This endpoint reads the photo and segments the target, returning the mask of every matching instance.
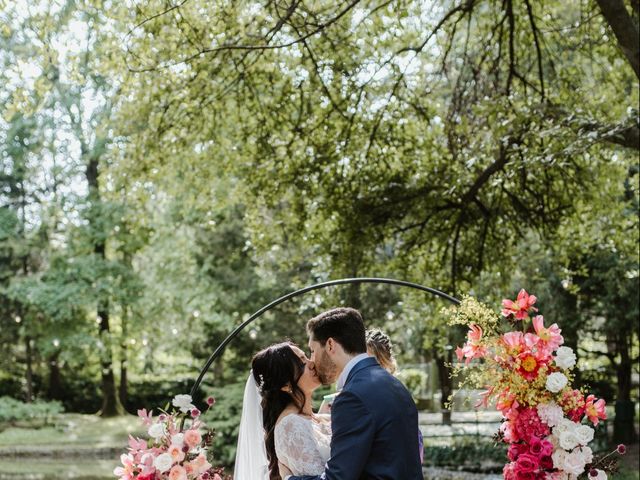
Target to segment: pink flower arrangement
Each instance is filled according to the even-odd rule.
[[[214,468],[207,459],[207,453],[213,434],[199,418],[201,413],[192,403],[190,395],[177,395],[172,402],[174,409],[171,413],[162,411],[158,417],[153,417],[153,412],[142,409],[137,413],[146,427],[150,438],[146,440],[129,436],[129,444],[128,453],[121,455],[122,466],[114,468],[114,474],[121,480],[223,480],[224,474],[222,468]],[[210,397],[207,401],[208,409],[216,402]]]
[[[460,306],[449,309],[450,323],[467,325],[469,329],[466,343],[455,350],[459,363],[454,369],[457,374],[466,369],[475,369],[475,373],[462,382],[472,387],[484,389],[476,406],[487,406],[493,401],[503,417],[499,435],[508,445],[508,462],[502,471],[505,480],[568,480],[597,471],[600,480],[606,480],[606,470],[612,466],[611,462],[603,463],[604,459],[596,460],[588,444],[594,439],[594,427],[606,418],[605,401],[571,387],[576,358],[572,349],[563,345],[564,339],[557,323],[545,328],[543,315],[529,316],[539,311],[534,305],[538,299],[521,289],[515,301],[506,299],[502,301],[502,316],[511,321],[511,325],[521,326],[522,331],[504,331],[494,313],[471,297],[465,297]]]

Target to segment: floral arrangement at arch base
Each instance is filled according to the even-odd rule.
[[[121,480],[230,480],[230,476],[225,476],[222,468],[213,467],[208,461],[207,454],[213,438],[213,434],[200,419],[201,412],[194,406],[190,395],[176,395],[171,403],[174,408],[169,412],[167,407],[156,417],[145,409],[138,410],[138,415],[147,429],[149,440],[129,436],[128,453],[122,454],[120,458],[122,465],[114,469],[114,474]],[[207,410],[213,406],[216,401],[210,396],[207,400]]]
[[[501,317],[472,297],[465,297],[459,306],[446,309],[450,325],[462,324],[469,327],[466,343],[455,350],[459,363],[454,366],[454,376],[466,373],[463,384],[472,388],[485,389],[476,407],[487,406],[493,401],[504,418],[497,437],[508,445],[508,461],[503,470],[504,480],[575,480],[582,477],[591,480],[607,480],[607,474],[616,471],[616,460],[611,455],[625,453],[625,445],[619,445],[616,450],[598,459],[588,445],[594,439],[595,428],[606,416],[604,400],[572,387],[573,371],[577,359],[571,348],[563,346],[564,341],[558,324],[546,326],[543,316],[537,314],[536,297],[522,289],[515,300],[503,299]],[[506,320],[509,327],[505,328],[501,318]]]

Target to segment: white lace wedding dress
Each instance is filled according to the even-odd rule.
[[[294,475],[319,475],[323,473],[330,454],[331,429],[329,417],[320,415],[312,418],[296,414],[290,414],[283,418],[275,427],[275,448],[278,459],[290,469]]]

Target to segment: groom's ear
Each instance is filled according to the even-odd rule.
[[[332,337],[329,337],[326,342],[325,344],[325,348],[327,352],[335,353],[336,342],[335,341]]]

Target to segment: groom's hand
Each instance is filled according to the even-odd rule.
[[[278,463],[280,475],[283,479],[285,479],[289,476],[293,475],[293,474],[286,465],[281,462]]]

